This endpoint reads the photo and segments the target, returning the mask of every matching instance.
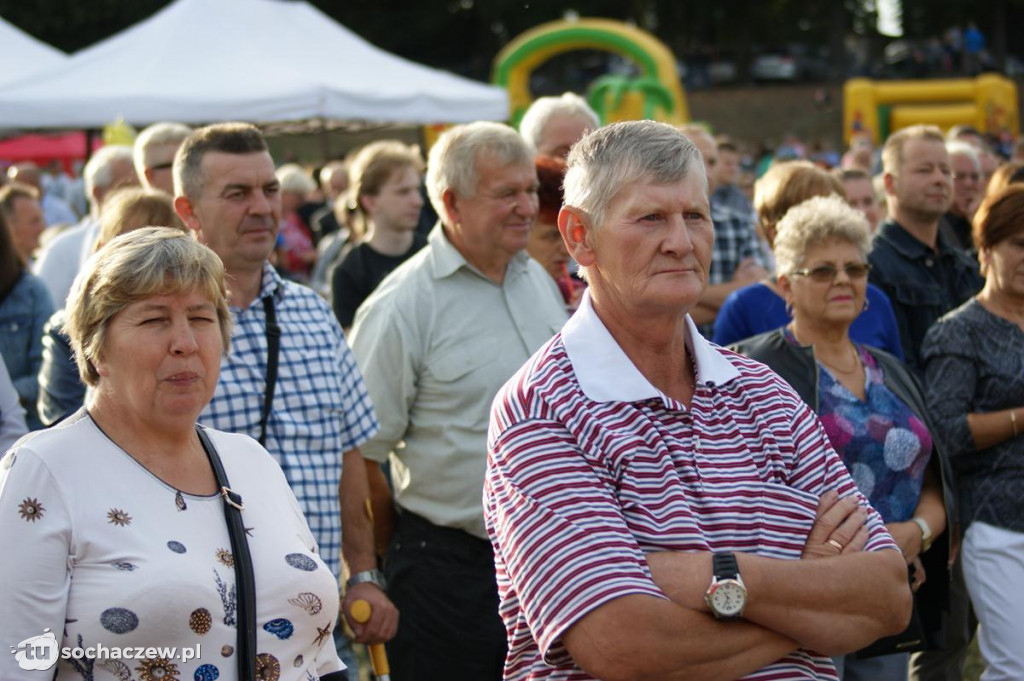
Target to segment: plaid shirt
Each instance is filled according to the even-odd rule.
[[[715,237],[708,281],[709,285],[721,284],[731,280],[737,267],[744,259],[752,258],[763,266],[767,265],[755,228],[755,215],[749,202],[741,192],[733,187],[720,187],[712,194],[710,202],[711,216],[714,227]]]
[[[267,428],[266,448],[280,464],[319,545],[322,558],[336,575],[340,574],[341,538],[339,489],[343,452],[356,448],[377,433],[378,423],[361,375],[334,315],[327,303],[309,288],[283,280],[269,264],[265,264],[260,295],[247,309],[231,308],[233,323],[230,354],[223,359],[219,381],[214,398],[202,414],[201,422],[214,428],[258,438],[266,385],[267,350],[266,319],[262,298],[272,294],[278,323],[282,332],[276,386]]]

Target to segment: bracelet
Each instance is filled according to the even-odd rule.
[[[1010,409],[1010,419],[1012,427],[1013,437],[1017,437],[1019,433],[1018,430],[1017,421],[1015,411],[1015,409]]]

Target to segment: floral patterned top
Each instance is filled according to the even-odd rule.
[[[925,470],[932,451],[932,439],[923,421],[896,395],[885,385],[883,372],[874,359],[861,345],[855,345],[865,369],[865,400],[861,400],[840,383],[826,366],[818,361],[818,416],[832,445],[840,456],[859,488],[886,523],[907,521],[912,518],[920,497]],[[798,343],[787,328],[786,337],[790,343]]]
[[[0,603],[5,605],[0,624],[0,643],[15,650],[23,640],[51,631],[63,647],[177,647],[177,655],[142,659],[59,659],[55,678],[61,681],[236,681],[236,594],[233,556],[220,496],[198,496],[181,492],[161,481],[111,441],[83,410],[58,427],[23,438],[0,462]],[[244,498],[243,519],[254,567],[257,609],[257,670],[260,681],[309,681],[342,668],[330,634],[339,608],[337,581],[318,555],[318,548],[280,469],[268,453],[249,437],[208,430],[233,488]],[[15,654],[0,655],[0,678],[7,680],[52,678],[27,669]],[[199,653],[186,661],[184,647]]]

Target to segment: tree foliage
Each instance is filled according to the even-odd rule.
[[[857,34],[875,38],[875,0],[701,0],[574,0],[570,3],[547,0],[310,0],[312,4],[379,47],[414,61],[487,80],[494,55],[509,39],[538,24],[561,18],[565,12],[629,21],[658,35],[680,58],[693,54],[729,54],[740,65],[747,63],[752,51],[794,43],[828,48],[839,53],[846,35]],[[108,37],[148,17],[168,4],[169,0],[0,0],[0,16],[31,34],[69,53]],[[1006,30],[1024,21],[1024,0],[901,0],[906,37],[918,39],[940,35],[950,26],[975,21],[987,36],[1005,35],[1004,47],[1011,53],[1024,54],[1024,33]]]

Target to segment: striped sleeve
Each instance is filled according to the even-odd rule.
[[[500,584],[502,607],[522,607],[522,614],[548,665],[566,664],[570,658],[561,641],[563,634],[587,614],[618,597],[635,594],[666,598],[652,581],[644,555],[634,539],[616,501],[609,472],[580,449],[567,429],[557,421],[524,420],[497,434],[492,443],[485,493],[494,546],[504,564],[505,584]],[[502,612],[506,620],[515,613]]]

